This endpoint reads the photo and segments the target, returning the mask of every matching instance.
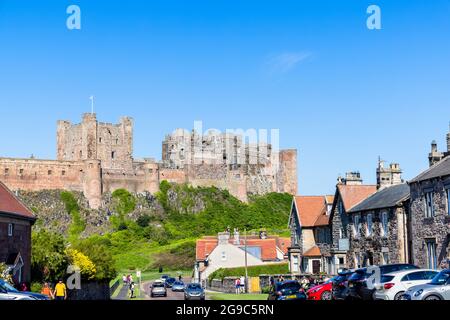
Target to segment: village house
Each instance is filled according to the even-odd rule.
[[[397,164],[392,164],[386,169],[383,161],[379,161],[379,165],[377,171],[377,187],[378,191],[361,202],[348,211],[350,232],[349,233],[349,249],[347,253],[348,268],[357,268],[366,267],[372,265],[383,265],[395,263],[410,263],[408,222],[409,204],[409,198],[410,192],[409,187],[406,183],[402,183],[400,166]]]
[[[15,284],[29,283],[31,279],[31,228],[36,219],[33,213],[22,203],[18,199],[4,184],[0,182],[0,262],[6,265],[13,277]]]
[[[196,253],[197,269],[196,276],[200,273],[200,281],[206,280],[215,271],[222,268],[228,268],[245,267],[246,258],[248,266],[256,266],[269,264],[286,262],[288,249],[291,244],[289,238],[285,238],[274,236],[267,236],[264,231],[257,235],[250,235],[246,237],[242,236],[237,229],[232,236],[229,232],[219,233],[217,237],[207,237],[197,240],[196,247]]]
[[[411,224],[412,250],[412,259],[415,265],[425,268],[442,268],[449,267],[450,251],[450,140],[450,131],[447,135],[447,152],[438,152],[436,143],[433,140],[432,149],[429,157],[430,163],[430,168],[420,174],[409,182],[411,193]]]
[[[291,246],[289,250],[290,272],[295,275],[308,274],[329,273],[331,264],[330,245],[331,241],[329,223],[329,218],[333,201],[333,196],[295,196],[293,200],[289,221],[289,227],[291,231]]]
[[[348,268],[349,264],[348,259],[348,253],[350,249],[350,237],[352,229],[351,226],[352,224],[350,212],[352,208],[366,199],[377,191],[377,185],[364,185],[359,172],[346,173],[346,178],[338,178],[338,182],[330,215],[331,243],[331,247],[330,251],[331,259],[330,274],[337,274],[341,269]]]

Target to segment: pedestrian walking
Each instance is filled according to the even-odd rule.
[[[62,282],[64,281],[60,279],[58,283],[55,287],[55,289],[54,296],[56,301],[62,301],[67,300],[67,290],[66,285]]]
[[[46,282],[46,284],[45,282],[41,291],[41,294],[46,296],[50,299],[53,300],[54,298],[52,290],[49,285],[50,284]]]
[[[235,280],[235,286],[236,294],[238,294],[239,296],[241,289],[241,283],[239,278]]]
[[[133,281],[130,285],[130,299],[134,299],[135,297],[135,284]]]
[[[123,282],[123,285],[127,285],[128,281],[127,278],[128,277],[124,274],[122,278]]]
[[[243,275],[240,279],[240,284],[241,288],[240,286],[241,293],[245,293],[246,289],[246,280],[244,276]]]

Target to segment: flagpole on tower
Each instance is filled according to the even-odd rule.
[[[94,97],[92,94],[89,99],[91,100],[91,114],[94,114]]]

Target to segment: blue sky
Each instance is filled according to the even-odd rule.
[[[365,1],[361,0],[335,1],[314,0],[308,1],[201,0],[103,1],[46,1],[0,0],[0,156],[28,157],[32,153],[41,158],[55,158],[55,129],[58,118],[79,122],[81,113],[90,111],[89,95],[96,95],[96,111],[100,120],[115,123],[122,114],[135,117],[135,157],[161,157],[161,139],[177,127],[191,129],[195,120],[202,120],[207,128],[281,129],[281,148],[297,148],[299,152],[299,187],[302,194],[332,193],[338,175],[351,170],[359,170],[367,183],[374,183],[377,158],[399,162],[405,171],[404,178],[410,179],[426,167],[430,141],[436,139],[443,150],[450,117],[450,2],[441,0],[427,1]],[[80,5],[82,29],[69,31],[66,27],[66,8],[72,4]],[[366,9],[371,4],[378,4],[382,11],[382,30],[368,30]]]

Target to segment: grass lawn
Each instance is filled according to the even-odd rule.
[[[267,294],[243,294],[239,295],[235,294],[215,293],[207,293],[207,297],[211,300],[230,301],[262,301],[267,300],[268,296]]]

